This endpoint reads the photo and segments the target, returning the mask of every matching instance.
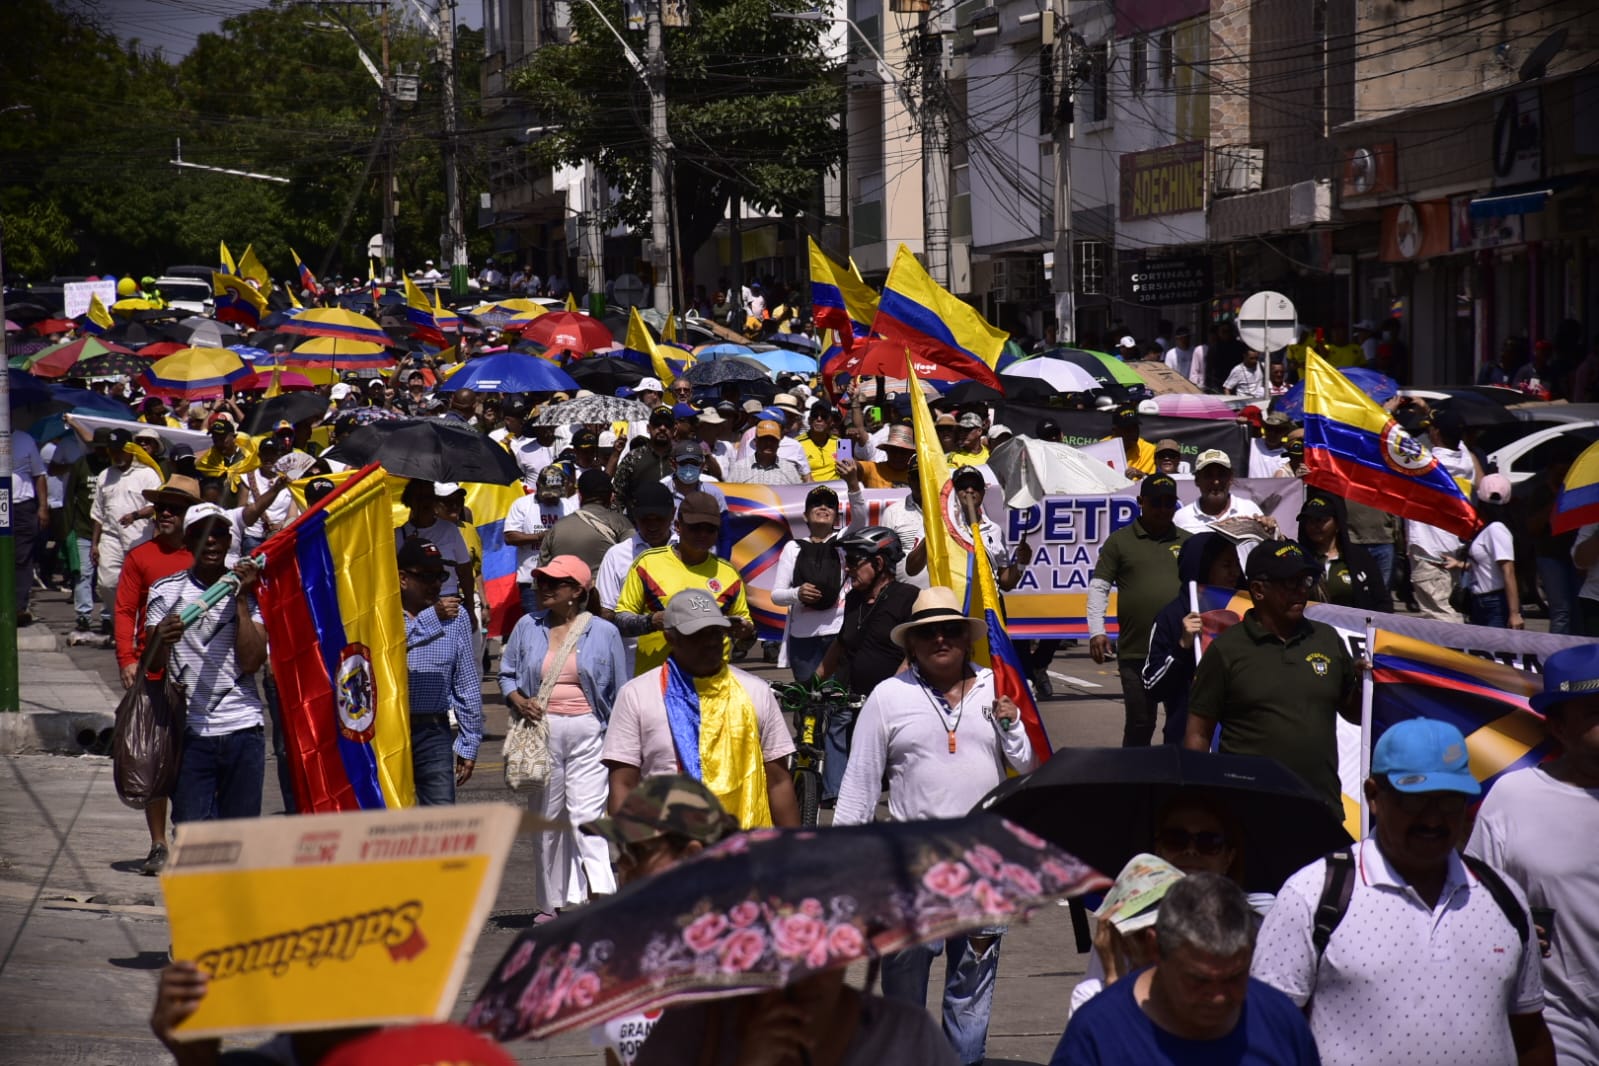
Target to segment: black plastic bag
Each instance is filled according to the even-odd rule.
[[[151,681],[148,674],[157,646],[152,646],[139,665],[137,683],[126,691],[117,708],[112,744],[113,774],[116,791],[123,803],[135,809],[143,810],[156,800],[172,796],[177,780],[187,713],[187,693],[183,685],[173,679],[170,668],[161,680]]]

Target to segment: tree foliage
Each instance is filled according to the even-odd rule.
[[[838,118],[843,100],[842,86],[819,45],[823,23],[772,19],[772,0],[705,0],[695,5],[691,28],[664,30],[669,135],[674,147],[672,176],[683,251],[692,252],[709,237],[735,192],[762,209],[792,212],[814,203],[822,175],[839,164],[845,146]],[[573,42],[536,51],[514,84],[525,100],[556,131],[531,148],[544,164],[595,161],[621,195],[620,213],[630,224],[641,225],[650,217],[649,92],[627,62],[618,42],[585,2],[572,3]],[[597,0],[614,26],[623,26],[621,0]],[[633,31],[626,36],[636,52],[645,51],[645,34]]]
[[[379,87],[361,64],[351,34],[376,58],[381,36],[377,21],[355,9],[338,7],[333,15],[283,0],[229,18],[176,62],[135,42],[123,43],[81,11],[62,6],[63,0],[3,0],[0,11],[0,197],[7,269],[36,277],[77,272],[152,273],[170,263],[212,263],[220,239],[238,251],[252,241],[263,261],[279,277],[289,276],[291,246],[315,269],[365,276],[367,239],[381,227],[381,159],[366,169],[381,127]],[[403,264],[438,256],[443,219],[442,76],[434,43],[418,25],[396,23],[391,32],[391,61],[422,74],[418,103],[396,106],[392,133],[401,192],[395,244]],[[457,35],[457,76],[463,128],[475,121],[481,34],[463,29]],[[171,166],[180,138],[185,161],[287,177],[286,185]],[[462,191],[479,186],[468,157]],[[486,252],[489,240],[477,236],[472,251]],[[345,19],[349,34],[329,20]]]

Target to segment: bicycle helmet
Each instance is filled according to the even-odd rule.
[[[898,536],[893,530],[883,526],[868,526],[841,539],[838,543],[838,547],[842,548],[847,556],[880,556],[890,565],[897,563],[903,556],[903,550]]]

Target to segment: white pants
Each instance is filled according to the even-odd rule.
[[[578,832],[577,826],[605,816],[608,794],[608,772],[600,760],[605,728],[594,714],[577,716],[547,715],[552,766],[548,788],[529,797],[529,810],[548,819],[567,819],[573,827],[563,832],[545,832],[534,835],[535,865],[534,908],[545,913],[584,904],[591,895],[613,893],[617,890],[606,840]]]

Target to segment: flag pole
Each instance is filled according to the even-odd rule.
[[[1190,608],[1190,613],[1200,614],[1199,607],[1198,581],[1190,581],[1188,585]],[[1195,637],[1194,646],[1194,653],[1196,668],[1199,663],[1203,653],[1201,635]]]
[[[1360,781],[1357,785],[1357,795],[1359,810],[1359,830],[1361,840],[1368,836],[1370,814],[1365,793],[1365,781],[1369,778],[1371,770],[1374,689],[1374,664],[1372,660],[1375,637],[1375,624],[1369,615],[1366,619],[1366,669],[1362,671],[1362,691],[1360,753]]]

